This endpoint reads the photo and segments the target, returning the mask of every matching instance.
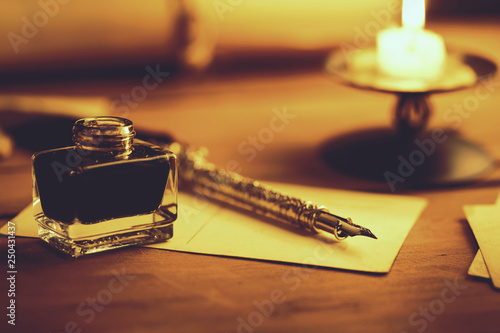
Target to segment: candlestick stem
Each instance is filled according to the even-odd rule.
[[[400,135],[413,137],[423,131],[426,127],[432,110],[429,101],[429,94],[425,93],[401,93],[399,95],[395,113],[395,124]]]

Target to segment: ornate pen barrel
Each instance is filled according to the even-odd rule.
[[[180,173],[181,185],[188,186],[200,195],[239,207],[276,220],[293,225],[304,230],[316,233],[323,230],[334,235],[337,240],[343,240],[350,236],[361,235],[376,238],[368,229],[355,224],[348,218],[346,219],[329,213],[325,207],[316,205],[311,202],[281,193],[261,185],[258,181],[253,180],[217,167],[206,160],[207,149],[194,150],[178,143],[173,143],[167,147],[178,155],[181,171]]]

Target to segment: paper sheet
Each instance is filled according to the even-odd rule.
[[[363,193],[281,184],[268,184],[276,189],[326,206],[335,214],[352,218],[354,222],[370,229],[380,239],[376,240],[361,236],[350,238],[342,242],[335,241],[333,236],[323,233],[315,235],[279,223],[266,220],[248,213],[212,203],[185,193],[179,194],[179,218],[174,224],[174,237],[169,241],[148,246],[159,249],[285,262],[370,272],[384,273],[389,271],[406,237],[426,205],[426,199],[412,197]],[[37,237],[37,226],[28,207],[13,220],[17,227],[17,236]],[[0,232],[6,233],[5,225]]]
[[[464,211],[470,226],[479,245],[488,271],[494,286],[500,289],[500,248],[497,243],[500,239],[500,200],[497,200],[496,205],[472,205],[464,206]]]
[[[482,254],[481,249],[479,249],[476,254],[476,255],[471,264],[468,271],[468,275],[485,278],[489,279],[491,278],[487,267]]]

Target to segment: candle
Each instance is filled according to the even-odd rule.
[[[446,50],[443,38],[435,33],[424,29],[425,23],[425,0],[404,0],[402,14],[403,27],[390,27],[379,32],[377,36],[377,67],[379,72],[389,76],[405,79],[421,79],[430,81],[435,80],[441,76],[445,66],[446,54]]]

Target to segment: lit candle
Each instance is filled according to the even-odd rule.
[[[425,23],[425,0],[404,0],[402,14],[402,27],[390,27],[379,32],[377,36],[377,67],[380,72],[389,76],[406,79],[422,79],[431,81],[440,77],[445,67],[446,54],[446,50],[443,38],[435,33],[424,29]]]

